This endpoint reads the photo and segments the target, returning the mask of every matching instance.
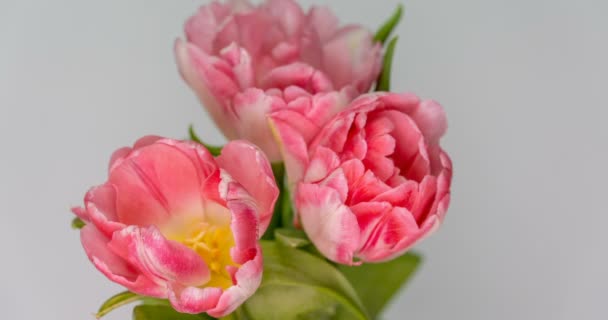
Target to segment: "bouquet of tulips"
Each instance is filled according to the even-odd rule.
[[[128,289],[107,300],[96,313],[98,318],[123,305],[134,302],[133,320],[251,319],[377,319],[383,308],[418,266],[421,257],[407,250],[442,224],[450,200],[451,160],[438,144],[447,127],[445,112],[438,103],[407,93],[390,93],[391,63],[398,37],[390,37],[402,14],[401,6],[374,34],[356,23],[342,26],[329,9],[315,6],[306,12],[293,0],[268,0],[256,6],[245,0],[235,0],[204,5],[185,24],[185,38],[175,41],[175,56],[180,74],[229,141],[224,147],[206,145],[190,126],[190,139],[182,140],[145,135],[130,147],[119,148],[110,157],[107,181],[87,191],[83,207],[75,207],[73,226],[80,229],[81,242],[89,259],[103,275]]]

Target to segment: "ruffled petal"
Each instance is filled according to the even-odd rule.
[[[238,136],[242,139],[250,141],[260,147],[272,162],[279,162],[281,159],[277,144],[274,139],[268,121],[267,116],[272,110],[282,108],[285,104],[281,99],[265,94],[262,90],[252,88],[236,95],[233,101],[234,112],[237,118],[233,124],[236,129]]]
[[[195,46],[178,39],[175,44],[175,55],[180,74],[185,81],[195,92],[200,100],[223,133],[230,139],[236,138],[237,136],[232,123],[235,118],[229,107],[232,97],[241,90],[238,82],[232,71],[232,67],[225,61],[217,57],[211,56],[205,53]]]
[[[236,272],[234,276],[235,281],[235,285],[227,289],[220,298],[215,308],[207,311],[208,314],[217,318],[227,315],[233,311],[255,293],[261,283],[263,270],[263,259],[261,249],[258,244],[255,249],[254,257],[242,265]]]
[[[108,246],[110,238],[102,233],[93,225],[88,224],[81,229],[81,241],[87,255],[96,268],[112,281],[124,286],[130,290],[145,295],[162,298],[166,297],[166,288],[162,285],[157,283],[142,273],[134,266],[111,250]]]
[[[336,262],[344,264],[352,265],[355,252],[359,246],[360,230],[355,216],[348,207],[343,204],[337,191],[328,187],[322,187],[318,185],[301,183],[297,188],[296,203],[300,219],[305,230],[311,240],[319,250],[329,259]]]
[[[116,192],[114,186],[107,183],[89,190],[85,196],[85,204],[89,219],[94,223],[99,230],[109,237],[116,231],[125,227],[125,225],[119,221],[116,208]]]
[[[263,234],[271,220],[275,204],[279,193],[270,164],[264,153],[253,144],[243,141],[232,141],[223,148],[222,153],[217,159],[219,166],[227,172],[236,182],[242,186],[254,201],[258,210],[260,226],[258,231]],[[237,199],[236,197],[228,196],[226,201]]]
[[[143,274],[150,278],[167,285],[174,283],[185,286],[197,286],[204,285],[210,278],[210,272],[205,262],[196,252],[177,242],[166,239],[155,226],[144,228],[130,226],[114,234],[109,244],[110,248],[125,260],[127,260]]]

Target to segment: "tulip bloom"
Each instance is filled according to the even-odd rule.
[[[262,275],[262,255],[258,240],[269,224],[278,192],[269,162],[257,147],[242,141],[233,141],[225,146],[220,156],[214,159],[204,147],[196,143],[151,137],[141,138],[132,148],[121,148],[111,158],[108,181],[86,193],[84,208],[75,208],[73,212],[87,222],[81,233],[81,240],[88,257],[99,270],[111,280],[138,294],[160,298],[168,298],[175,309],[185,313],[206,313],[218,318],[231,312],[255,292],[260,283]]]
[[[194,91],[217,125],[228,139],[246,139],[260,146],[272,162],[280,160],[280,155],[268,127],[266,115],[279,107],[276,99],[271,99],[261,94],[270,89],[283,90],[291,86],[297,86],[312,94],[333,91],[339,91],[347,87],[359,93],[368,91],[380,72],[381,64],[381,45],[373,40],[373,35],[363,27],[356,25],[339,26],[337,18],[326,8],[313,7],[307,14],[292,0],[269,0],[257,7],[244,0],[235,0],[224,3],[214,2],[201,8],[185,25],[186,41],[178,40],[175,46],[175,54],[179,70],[183,78]]]
[[[440,147],[439,141],[448,126],[442,106],[433,101],[420,101],[416,96],[409,94],[374,93],[362,96],[352,102],[348,108],[337,115],[313,138],[302,134],[296,121],[285,121],[285,110],[271,114],[271,118],[285,158],[288,175],[295,189],[295,199],[298,217],[302,226],[318,249],[327,257],[336,262],[350,265],[359,261],[370,262],[386,261],[402,254],[414,244],[439,226],[444,217],[449,204],[452,169],[450,158]]]

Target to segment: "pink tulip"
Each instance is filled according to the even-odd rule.
[[[195,92],[227,139],[246,139],[260,146],[273,162],[281,159],[276,145],[272,141],[265,115],[277,108],[277,100],[265,98],[260,93],[272,89],[283,90],[291,86],[297,86],[312,94],[332,91],[350,87],[359,93],[368,91],[380,71],[381,63],[381,44],[374,42],[371,32],[360,26],[352,25],[340,27],[336,18],[327,8],[312,7],[306,14],[293,0],[269,0],[257,7],[244,0],[235,0],[224,3],[214,2],[201,8],[185,25],[186,41],[178,40],[175,45],[175,54],[180,73],[184,79]]]
[[[348,108],[337,115],[314,137],[306,137],[296,121],[283,121],[286,111],[282,110],[272,113],[271,117],[285,159],[289,177],[295,189],[295,200],[300,223],[318,249],[328,258],[342,264],[354,264],[358,261],[371,262],[381,262],[399,256],[424,237],[437,228],[444,217],[449,204],[452,167],[450,157],[440,148],[439,141],[447,128],[445,113],[440,105],[433,101],[421,101],[412,94],[375,93],[362,96],[352,102]]]
[[[138,294],[160,298],[168,298],[175,309],[186,314],[206,312],[211,316],[220,317],[231,312],[255,292],[261,282],[262,272],[262,256],[258,239],[268,226],[278,194],[269,162],[257,147],[242,141],[233,141],[225,146],[220,156],[214,159],[204,147],[194,143],[149,136],[141,139],[131,148],[122,148],[115,152],[110,163],[108,181],[86,193],[84,208],[75,208],[73,212],[87,222],[81,233],[81,240],[88,257],[99,270],[111,280]]]

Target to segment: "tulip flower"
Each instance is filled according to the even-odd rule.
[[[448,127],[443,107],[433,101],[422,101],[413,94],[373,93],[359,97],[332,119],[313,137],[299,127],[299,121],[284,121],[287,117],[285,110],[280,110],[270,115],[286,162],[288,176],[294,189],[297,217],[303,228],[317,248],[328,258],[338,263],[350,265],[361,262],[382,262],[399,256],[438,227],[444,217],[449,205],[452,168],[450,157],[441,149],[439,142]],[[306,119],[305,113],[298,116]]]
[[[258,240],[269,224],[278,192],[269,162],[258,148],[248,142],[234,141],[225,146],[220,156],[215,158],[200,144],[148,136],[141,139],[131,148],[122,148],[115,152],[110,163],[108,180],[102,185],[92,188],[85,196],[84,207],[72,210],[87,223],[81,231],[82,244],[89,258],[98,270],[111,280],[138,294],[159,298],[168,298],[175,310],[186,313],[206,313],[217,318],[230,313],[255,292],[260,283],[262,275],[262,254]]]
[[[359,93],[368,91],[380,72],[381,64],[381,44],[374,41],[372,33],[358,25],[348,25],[340,27],[337,19],[327,8],[313,7],[306,14],[299,5],[291,0],[268,0],[257,7],[244,0],[233,0],[225,3],[215,2],[203,7],[185,23],[186,40],[177,40],[175,46],[175,54],[180,74],[193,90],[225,136],[229,139],[246,139],[260,146],[272,162],[280,161],[280,154],[271,137],[266,118],[267,114],[281,107],[281,102],[264,94],[271,89],[283,90],[294,85],[312,94],[343,90],[346,86]]]

